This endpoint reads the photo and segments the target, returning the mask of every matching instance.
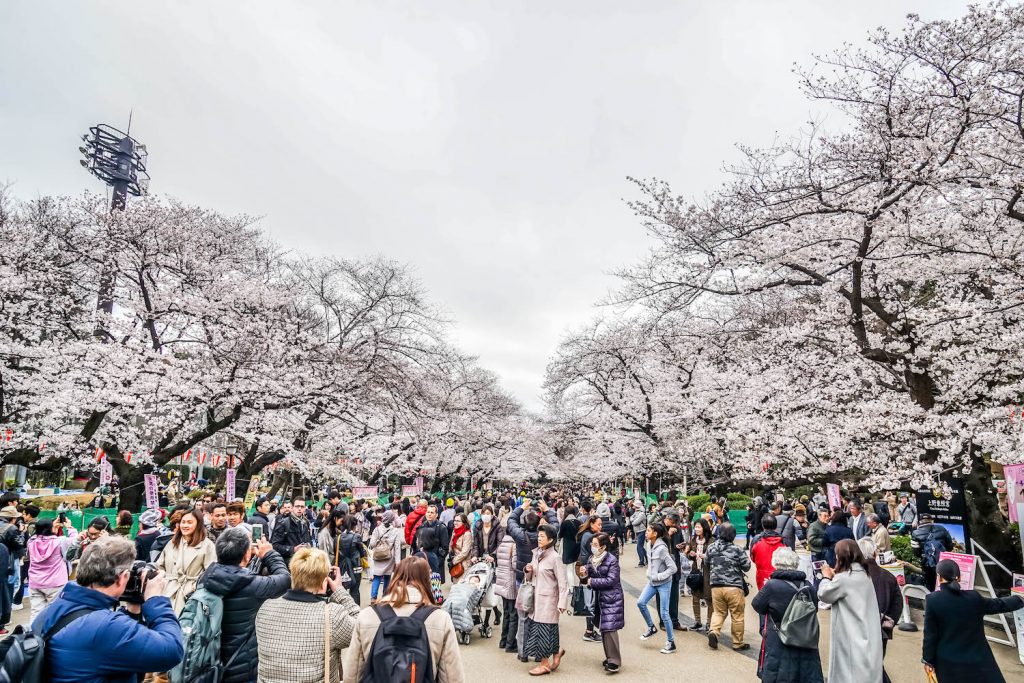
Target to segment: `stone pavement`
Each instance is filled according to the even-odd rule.
[[[745,639],[753,646],[746,654],[729,650],[729,621],[723,628],[723,640],[716,652],[709,649],[705,635],[695,633],[676,633],[677,652],[668,656],[658,653],[664,642],[663,633],[645,642],[638,637],[643,631],[643,621],[634,603],[645,583],[644,569],[636,567],[635,545],[626,545],[622,558],[622,578],[626,594],[626,628],[619,633],[624,666],[614,679],[625,682],[656,681],[663,683],[688,679],[721,683],[745,683],[756,680],[756,658],[761,644],[757,630],[757,615],[748,606],[745,627]],[[527,672],[536,665],[520,663],[514,655],[497,650],[498,629],[491,639],[482,639],[476,631],[469,645],[461,646],[467,682],[476,683],[498,679],[503,683],[534,680]],[[606,677],[602,668],[603,652],[601,644],[582,641],[584,618],[562,616],[560,634],[562,646],[567,652],[558,671],[547,678],[565,683],[590,683],[597,677]],[[894,683],[924,683],[925,677],[920,663],[922,631],[909,633],[897,631],[886,655],[886,669]],[[1004,645],[990,644],[1007,681],[1024,683],[1024,665],[1020,664],[1015,651]],[[821,659],[827,676],[830,612],[821,611]],[[680,615],[684,626],[692,623],[691,598],[680,596]],[[27,598],[24,609],[13,613],[13,624],[28,624],[30,611]],[[363,606],[369,603],[369,581],[363,583]],[[915,622],[922,627],[923,613],[915,612]],[[748,577],[752,587],[754,577],[752,569]],[[652,614],[656,614],[652,600]]]

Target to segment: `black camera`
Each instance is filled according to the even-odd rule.
[[[144,601],[143,593],[147,582],[158,574],[159,570],[154,564],[139,560],[136,560],[131,567],[129,579],[125,591],[122,596],[121,600],[128,603],[141,605]]]

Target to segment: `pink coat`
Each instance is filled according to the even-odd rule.
[[[60,536],[47,536],[33,535],[28,542],[29,565],[28,580],[30,588],[43,589],[62,588],[69,580],[65,556],[68,543],[68,539]]]
[[[533,558],[530,564],[533,568],[532,577],[534,588],[534,610],[529,616],[535,623],[557,623],[559,619],[559,610],[564,610],[568,606],[570,590],[567,583],[565,568],[558,553],[552,546],[543,550],[539,548],[533,550]]]

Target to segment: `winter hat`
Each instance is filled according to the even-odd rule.
[[[596,514],[599,518],[606,519],[611,517],[610,507],[605,503],[603,502],[597,506],[596,510]]]
[[[349,514],[349,505],[345,502],[340,502],[335,508],[342,514]]]
[[[152,509],[140,514],[139,521],[141,527],[151,528],[159,525],[161,521],[161,514],[159,509]]]
[[[19,516],[17,510],[14,506],[7,506],[0,509],[0,519],[15,519]]]
[[[449,497],[446,501],[446,507],[450,507],[448,508],[454,507],[455,503],[453,499]]]
[[[394,510],[388,510],[383,513],[382,520],[382,524],[385,526],[389,526],[393,524],[396,517]]]

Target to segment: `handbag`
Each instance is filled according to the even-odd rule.
[[[585,586],[575,586],[573,589],[572,599],[571,603],[573,616],[595,617],[595,612],[594,608],[596,595],[594,590]]]
[[[457,579],[461,577],[464,573],[464,567],[462,563],[457,563],[459,564],[454,564],[449,567],[449,573],[452,579]]]
[[[534,605],[534,586],[528,577],[519,587],[519,591],[516,600],[516,608],[526,613],[532,613]]]
[[[704,584],[704,579],[703,572],[693,572],[685,576],[685,583],[691,592],[703,592]]]

